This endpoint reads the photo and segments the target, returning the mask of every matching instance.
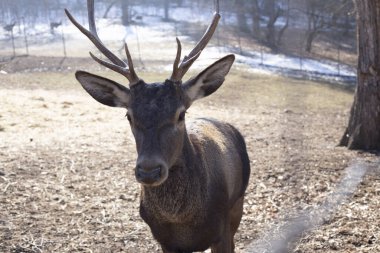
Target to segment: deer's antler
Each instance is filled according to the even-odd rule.
[[[177,45],[177,53],[176,58],[173,65],[173,72],[169,80],[176,82],[180,82],[188,70],[195,61],[200,55],[203,49],[205,48],[212,37],[217,27],[218,23],[220,19],[219,8],[219,0],[216,0],[214,17],[210,25],[207,29],[205,33],[197,44],[194,48],[189,54],[189,55],[184,57],[180,64],[181,52],[182,48],[180,40],[176,37]]]
[[[94,0],[87,0],[88,17],[89,25],[89,31],[76,21],[76,20],[66,8],[65,11],[66,14],[70,20],[83,34],[87,36],[103,55],[107,57],[111,62],[104,61],[95,56],[90,52],[91,57],[97,62],[102,65],[112,70],[121,74],[127,78],[130,83],[130,87],[137,83],[139,79],[134,70],[133,65],[132,59],[126,43],[125,44],[125,50],[127,58],[127,63],[122,60],[110,51],[102,42],[98,36],[95,23],[94,12]]]

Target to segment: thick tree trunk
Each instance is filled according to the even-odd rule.
[[[380,150],[380,1],[376,0],[354,0],[357,8],[358,45],[359,49],[358,71],[358,85],[356,91],[354,102],[351,109],[351,113],[348,126],[341,140],[340,144],[346,146],[350,149],[375,150]]]

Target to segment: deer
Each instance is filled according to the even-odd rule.
[[[50,30],[51,34],[54,34],[54,29],[57,28],[62,25],[62,21],[58,22],[52,21],[54,22],[50,22]]]
[[[90,56],[101,65],[124,76],[129,81],[129,87],[104,77],[80,70],[75,73],[76,78],[87,93],[100,103],[112,107],[127,108],[127,117],[135,140],[137,155],[134,171],[135,179],[141,185],[139,214],[149,227],[154,238],[160,245],[163,253],[177,253],[203,251],[210,248],[213,253],[234,253],[234,236],[238,229],[243,213],[244,196],[249,182],[250,172],[250,163],[245,142],[241,133],[231,124],[208,118],[195,119],[186,123],[185,116],[192,103],[213,93],[222,85],[235,59],[233,53],[221,58],[187,81],[182,81],[183,77],[205,48],[215,31],[220,18],[218,1],[212,21],[203,36],[190,53],[181,60],[182,45],[177,37],[177,52],[173,65],[173,71],[170,77],[163,82],[147,83],[138,77],[126,42],[124,44],[126,60],[122,60],[108,49],[98,37],[94,15],[94,0],[87,0],[89,29],[85,28],[65,9],[68,18],[96,47],[109,61],[101,59],[90,52]]]
[[[4,27],[3,25],[4,30],[9,31],[7,32],[12,32],[14,27],[16,24],[16,22],[13,22],[13,23],[5,25]]]

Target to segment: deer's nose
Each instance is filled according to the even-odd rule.
[[[136,176],[139,181],[143,181],[145,183],[149,183],[149,181],[153,181],[153,182],[159,179],[161,175],[161,167],[159,164],[157,167],[148,170],[143,168],[144,167],[137,166],[136,171]]]
[[[149,185],[153,184],[160,180],[161,179],[163,170],[165,167],[164,163],[162,162],[158,159],[144,159],[138,161],[135,169],[135,173],[137,181],[144,184]]]

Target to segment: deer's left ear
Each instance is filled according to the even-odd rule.
[[[217,90],[223,83],[225,79],[225,77],[228,73],[235,59],[235,56],[231,54],[226,56],[212,64],[212,65],[208,67],[195,77],[184,83],[183,86],[185,92],[191,101],[192,102],[196,100],[207,96],[211,94]]]
[[[129,89],[120,84],[116,82],[103,77],[99,76],[83,71],[77,71],[75,75],[77,79],[81,84],[84,89],[96,100],[101,103],[113,107],[121,107],[126,108],[129,103],[130,93]]]

